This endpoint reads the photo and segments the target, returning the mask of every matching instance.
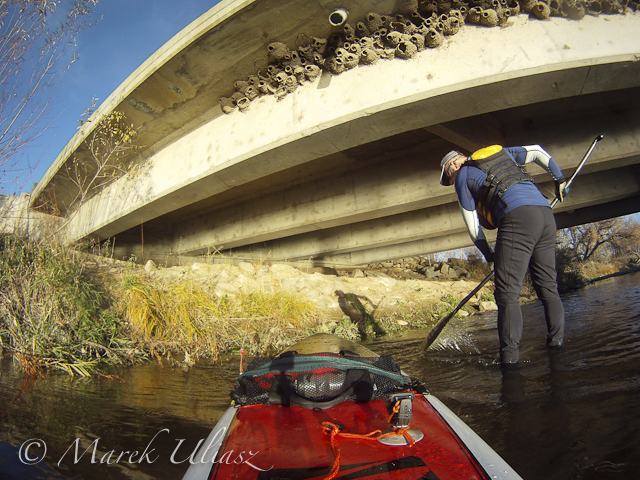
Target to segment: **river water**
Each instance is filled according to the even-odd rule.
[[[502,371],[497,363],[498,349],[495,313],[452,321],[425,357],[419,354],[422,332],[366,344],[376,352],[394,355],[406,372],[424,381],[427,387],[501,455],[525,480],[614,479],[640,479],[640,272],[607,280],[563,296],[566,313],[566,345],[560,351],[549,351],[545,346],[545,328],[541,304],[537,303],[523,307],[525,325],[519,370]],[[187,457],[229,406],[229,394],[238,372],[238,356],[229,356],[217,365],[201,364],[187,373],[166,366],[146,365],[117,371],[123,382],[99,378],[83,379],[54,374],[34,382],[21,379],[9,360],[0,365],[0,479],[180,479],[188,466]]]

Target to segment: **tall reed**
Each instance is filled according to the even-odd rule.
[[[84,263],[75,250],[52,244],[44,244],[20,239],[10,235],[0,235],[0,347],[10,351],[26,372],[35,375],[44,367],[59,369],[72,374],[89,375],[99,362],[104,361],[117,364],[126,363],[133,350],[131,343],[123,334],[123,324],[117,317],[102,309],[102,295],[84,273]]]

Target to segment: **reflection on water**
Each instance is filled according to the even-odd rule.
[[[147,365],[114,372],[122,378],[122,382],[99,379],[80,379],[56,374],[35,382],[23,382],[13,371],[9,362],[2,365],[0,380],[0,463],[3,467],[0,478],[20,479],[29,478],[66,478],[41,474],[41,465],[27,469],[30,473],[25,475],[26,466],[19,461],[20,447],[26,450],[27,440],[38,439],[46,444],[46,462],[59,474],[77,476],[84,479],[101,478],[121,478],[148,479],[181,478],[188,464],[184,462],[195,447],[199,439],[206,438],[211,428],[230,404],[229,392],[237,375],[237,362],[228,362],[223,365],[202,365],[185,374],[179,369]],[[45,453],[40,444],[34,444],[27,453],[31,459]],[[180,439],[186,439],[174,453]]]
[[[526,479],[640,479],[640,273],[608,280],[563,297],[566,311],[566,344],[562,350],[548,350],[545,345],[546,328],[540,303],[523,307],[525,321],[520,370],[502,371],[498,365],[498,345],[495,313],[452,320],[436,346],[424,357],[419,355],[423,333],[367,344],[378,353],[394,355],[407,373],[425,381],[431,393],[435,394],[490,444]],[[21,382],[8,361],[0,367],[0,478],[165,479],[181,477],[187,467],[187,457],[229,405],[229,394],[238,371],[238,357],[232,357],[219,365],[201,365],[187,373],[150,364],[117,372],[125,383],[96,379],[72,379],[58,374],[31,384]],[[39,439],[47,445],[45,462],[26,467],[17,457],[28,439]],[[33,444],[28,453],[33,459],[44,450]],[[88,451],[79,461],[74,458],[76,444],[80,455]]]

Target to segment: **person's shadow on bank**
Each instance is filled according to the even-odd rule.
[[[367,331],[370,329],[376,337],[386,333],[373,316],[373,314],[377,308],[370,299],[364,296],[360,296],[353,293],[344,293],[341,289],[334,292],[337,296],[339,305],[344,314],[349,317],[352,323],[356,324],[362,340],[366,340],[368,335]],[[366,308],[359,299],[362,299],[370,304],[373,308],[372,313],[367,312]]]

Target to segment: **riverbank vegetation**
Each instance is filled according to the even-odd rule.
[[[178,277],[160,277],[148,275],[142,267],[129,262],[110,262],[111,268],[98,268],[100,257],[91,256],[76,249],[54,244],[24,240],[11,235],[0,235],[0,349],[14,358],[27,375],[40,375],[44,369],[60,370],[75,375],[87,376],[107,365],[130,365],[138,362],[164,359],[186,370],[200,358],[216,359],[224,352],[246,350],[250,355],[281,350],[302,337],[318,332],[330,332],[355,340],[393,333],[409,328],[427,328],[456,307],[459,300],[449,294],[442,298],[434,298],[432,305],[400,309],[396,312],[371,312],[358,298],[367,299],[350,293],[344,294],[343,317],[327,319],[314,303],[302,296],[277,287],[266,290],[246,290],[229,295],[219,294],[210,282]],[[633,220],[618,219],[561,231],[558,237],[557,261],[560,285],[565,290],[578,287],[605,275],[640,268],[640,226]],[[488,274],[488,266],[470,251],[464,263],[470,280],[480,280]],[[532,288],[525,285],[522,299],[535,298]],[[485,293],[481,300],[493,300]]]
[[[22,240],[10,235],[0,235],[0,349],[10,353],[28,375],[39,375],[45,367],[83,376],[89,375],[100,365],[127,365],[164,356],[175,362],[172,356],[179,354],[183,368],[193,365],[195,359],[203,357],[215,358],[223,352],[244,349],[252,353],[285,346],[285,332],[292,334],[311,330],[317,323],[313,306],[292,294],[280,291],[243,293],[235,296],[218,296],[204,285],[188,282],[155,282],[146,277],[132,264],[126,264],[115,273],[97,275],[88,256],[71,248]]]
[[[193,360],[204,357],[216,359],[223,352],[243,349],[251,353],[265,351],[270,348],[280,349],[286,346],[283,334],[307,330],[315,325],[315,311],[312,304],[286,291],[263,292],[259,291],[220,296],[204,284],[190,280],[186,281],[159,282],[132,272],[118,275],[111,279],[109,289],[110,297],[119,300],[112,306],[112,311],[126,322],[128,334],[154,356],[169,355],[173,352],[183,352],[187,365]]]
[[[0,235],[0,349],[12,356],[26,374],[39,377],[45,369],[62,371],[74,375],[88,376],[115,365],[131,365],[145,361],[168,362],[187,371],[198,359],[216,360],[222,353],[243,350],[250,354],[276,352],[313,333],[324,332],[355,340],[394,333],[407,328],[425,328],[456,306],[450,295],[445,299],[434,298],[431,307],[413,309],[410,316],[400,300],[392,311],[377,311],[374,317],[356,294],[346,293],[340,310],[330,317],[304,296],[279,287],[277,280],[267,288],[239,290],[228,296],[216,290],[216,284],[205,276],[185,276],[166,268],[168,275],[152,275],[139,265],[84,253],[76,249],[55,244],[24,240],[11,235]]]
[[[43,367],[59,369],[73,374],[88,375],[102,358],[115,363],[122,363],[136,348],[121,334],[122,324],[120,320],[103,307],[103,298],[101,294],[83,273],[83,263],[75,250],[55,245],[44,245],[16,238],[10,235],[1,235],[0,243],[0,347],[9,351],[27,374],[37,375]]]

